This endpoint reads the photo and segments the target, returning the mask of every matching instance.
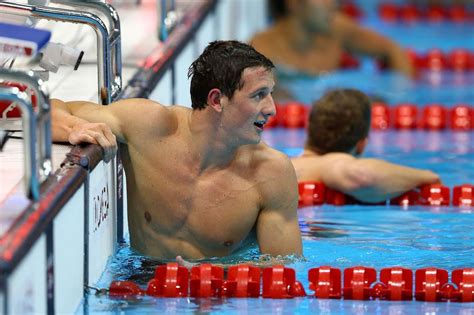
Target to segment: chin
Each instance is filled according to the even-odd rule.
[[[260,136],[256,137],[258,138],[248,139],[247,144],[256,145],[254,144],[259,144],[261,142],[261,138]]]

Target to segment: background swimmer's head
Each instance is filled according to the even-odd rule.
[[[309,119],[308,132],[308,136],[306,147],[320,154],[324,154],[332,152],[341,152],[354,154],[356,155],[361,154],[366,144],[370,126],[371,112],[371,105],[369,97],[360,91],[353,89],[337,89],[326,93],[323,97],[314,103]]]
[[[263,67],[270,71],[274,66],[270,60],[258,52],[250,45],[237,41],[214,41],[209,44],[204,51],[191,65],[188,71],[188,75],[191,79],[191,86],[190,90],[193,109],[204,109],[207,105],[207,100],[209,91],[215,88],[219,89],[226,96],[231,99],[235,91],[239,90],[243,87],[242,74],[246,68]]]
[[[334,0],[268,0],[268,5],[271,13],[276,20],[291,16],[297,19],[307,31],[316,33],[323,32],[327,32],[330,30],[333,16],[336,9],[336,4]]]

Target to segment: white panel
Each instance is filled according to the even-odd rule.
[[[164,105],[175,105],[173,104],[172,103],[172,78],[171,69],[169,69],[164,75],[157,85],[150,94],[149,99],[156,101]]]
[[[54,220],[53,229],[54,227],[54,272],[55,280],[54,284],[55,300],[55,311],[59,313],[72,314],[79,304],[83,296],[84,266],[84,186],[82,186],[61,210]]]
[[[250,0],[239,1],[241,4],[241,16],[244,17],[245,23],[237,23],[241,27],[239,31],[238,38],[240,40],[248,42],[253,36],[257,32],[262,30],[266,28],[268,18],[267,1],[259,0],[260,1]]]
[[[46,236],[42,235],[15,269],[7,281],[8,303],[8,314],[46,314],[47,309],[46,286]]]
[[[192,40],[184,49],[181,53],[177,59],[175,63],[176,77],[176,85],[175,89],[176,97],[176,104],[184,106],[191,107],[190,88],[190,82],[187,77],[188,69],[190,65],[195,59],[197,57],[195,52],[196,48]]]
[[[267,1],[261,0],[224,0],[219,2],[217,9],[217,19],[218,21],[217,28],[219,32],[218,38],[223,40],[232,39],[243,41],[248,41],[252,37],[254,33],[261,30],[266,27],[268,18]]]
[[[218,22],[217,24],[217,28],[219,32],[218,39],[224,40],[231,39],[235,39],[236,30],[235,15],[236,9],[235,9],[238,5],[239,1],[231,0],[223,0],[218,2],[218,6],[216,11],[217,13],[217,18]]]
[[[216,25],[216,19],[214,15],[215,14],[210,14],[203,23],[200,28],[197,32],[196,34],[197,54],[196,58],[212,40],[213,41],[217,39],[217,37],[216,32],[217,34]]]
[[[89,255],[89,284],[92,285],[98,280],[104,269],[109,256],[115,253],[116,243],[116,206],[115,197],[116,197],[114,181],[115,174],[114,163],[104,163],[102,160],[91,173],[89,179],[89,233],[88,237]]]

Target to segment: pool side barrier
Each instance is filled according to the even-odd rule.
[[[176,263],[169,263],[157,267],[154,278],[149,282],[146,291],[132,281],[114,281],[109,285],[108,293],[110,297],[124,299],[135,298],[145,295],[157,297],[196,297],[205,298],[218,297],[255,298],[259,297],[277,299],[285,299],[310,296],[320,299],[371,300],[407,301],[414,300],[432,302],[474,302],[474,268],[455,269],[451,273],[451,282],[447,270],[432,267],[419,269],[414,272],[410,269],[401,267],[392,267],[380,269],[378,281],[377,272],[373,267],[358,266],[346,268],[342,273],[340,269],[328,266],[322,266],[308,270],[309,289],[315,293],[307,295],[303,285],[296,278],[294,269],[279,265],[265,268],[261,271],[258,267],[245,264],[229,267],[226,280],[223,267],[207,264],[203,264],[192,267],[190,271]]]
[[[474,185],[470,184],[457,185],[452,188],[452,203],[451,200],[451,193],[449,188],[440,184],[423,185],[418,190],[411,190],[395,198],[377,203],[365,203],[341,192],[326,187],[324,183],[312,181],[298,182],[298,191],[299,195],[298,202],[298,207],[316,206],[324,204],[339,206],[355,204],[364,205],[384,205],[386,204],[404,206],[418,205],[429,206],[448,206],[451,204],[457,207],[474,207]]]
[[[419,129],[433,131],[439,131],[449,129],[453,131],[467,131],[474,130],[474,107],[466,104],[458,104],[450,109],[440,104],[429,104],[421,109],[417,105],[410,103],[401,103],[391,107],[384,103],[378,102],[373,102],[371,110],[371,128],[374,130],[387,130],[391,129],[400,130],[410,130]],[[270,117],[265,125],[265,128],[272,128],[276,127],[287,128],[307,128],[310,111],[310,106],[294,101],[284,103],[276,104],[276,114]]]

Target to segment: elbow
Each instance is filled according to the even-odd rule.
[[[423,184],[436,184],[441,183],[441,179],[440,179],[439,175],[431,171],[427,170],[427,178],[426,182],[422,183]]]
[[[367,189],[373,187],[376,183],[376,175],[372,169],[364,167],[363,165],[357,165],[353,167],[350,170],[347,175],[346,190],[347,193],[355,192]]]

